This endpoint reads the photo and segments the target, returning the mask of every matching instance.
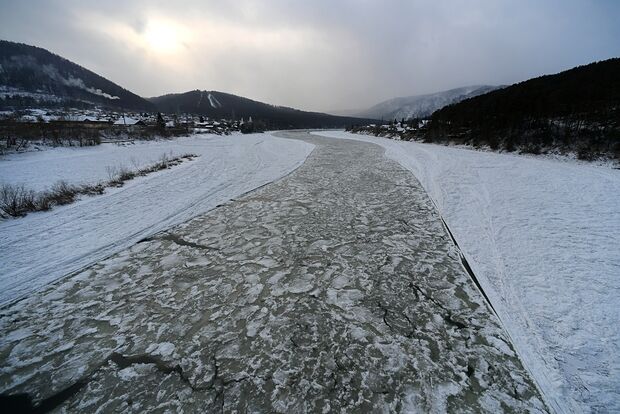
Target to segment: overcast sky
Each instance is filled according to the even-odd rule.
[[[238,94],[266,102],[312,110],[355,109],[366,107],[388,98],[426,93],[474,84],[507,84],[598,60],[620,56],[620,0],[459,0],[447,1],[297,0],[172,1],[40,0],[20,1],[0,0],[0,38],[40,46],[69,59],[143,96],[152,96],[195,89],[216,90]]]

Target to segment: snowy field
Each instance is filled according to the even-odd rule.
[[[323,136],[361,140],[378,144],[386,148],[386,155],[413,172],[433,199],[451,230],[514,342],[523,360],[534,376],[551,406],[559,412],[620,412],[620,244],[620,171],[581,163],[485,152],[385,139],[334,131],[315,133]]]
[[[85,148],[60,148],[7,156],[0,159],[0,180],[40,190],[50,186],[61,179],[73,183],[92,183],[108,179],[107,167],[123,165],[132,169],[137,165],[143,166],[155,162],[164,153],[179,155],[186,153],[199,154],[198,158],[175,167],[129,181],[121,188],[107,189],[105,195],[83,198],[74,204],[55,208],[51,212],[33,213],[23,218],[0,221],[0,303],[6,303],[34,291],[42,286],[124,249],[140,240],[166,228],[186,221],[232,198],[284,176],[302,164],[313,149],[312,144],[278,138],[268,134],[242,135],[236,134],[231,136],[202,135],[172,140],[142,142],[127,146],[108,144]]]
[[[186,138],[175,140],[121,142],[117,144],[107,143],[90,147],[40,147],[46,149],[36,152],[31,151],[20,153],[12,153],[0,156],[0,182],[6,182],[25,185],[29,188],[38,191],[44,190],[61,180],[74,184],[95,184],[102,181],[110,180],[108,168],[116,169],[122,166],[130,170],[135,170],[156,163],[162,155],[173,156],[179,156],[193,151]]]

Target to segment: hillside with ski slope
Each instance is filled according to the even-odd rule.
[[[620,412],[620,363],[616,357],[620,352],[620,278],[620,170],[596,166],[583,162],[477,151],[438,145],[407,142],[347,133],[322,131],[315,134],[341,139],[351,139],[374,143],[385,148],[387,156],[411,171],[433,199],[514,343],[517,350],[551,405],[558,412]]]
[[[59,108],[120,109],[153,113],[159,112],[184,117],[191,115],[234,121],[251,118],[264,129],[326,128],[342,128],[349,125],[375,121],[372,119],[364,119],[336,116],[324,113],[304,111],[289,107],[273,105],[236,95],[217,91],[194,90],[182,93],[173,93],[145,99],[127,90],[107,79],[75,63],[42,48],[19,43],[0,40],[0,110],[9,113],[26,109]]]
[[[255,121],[259,121],[269,129],[316,128],[341,128],[348,125],[375,121],[369,118],[362,119],[351,117],[337,116],[316,112],[309,112],[287,107],[274,105],[223,92],[200,90],[194,90],[183,93],[177,93],[149,98],[159,111],[166,113],[190,113],[212,118],[239,119],[247,119],[251,118]]]

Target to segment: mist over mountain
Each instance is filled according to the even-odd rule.
[[[148,101],[95,73],[44,49],[23,44],[0,40],[0,108],[19,108],[31,106],[46,107],[62,107],[66,106],[79,107],[101,106],[111,108],[121,108],[133,110],[154,110],[154,106]]]
[[[215,91],[195,90],[177,94],[169,94],[157,97],[149,98],[159,111],[167,113],[191,113],[213,118],[239,119],[252,117],[265,123],[267,128],[339,128],[344,126],[372,121],[372,119],[362,119],[351,117],[343,117],[314,112],[308,112],[286,107],[273,105],[226,93]]]
[[[354,116],[388,120],[391,119],[406,119],[426,117],[430,115],[437,110],[454,103],[495,90],[501,86],[477,85],[473,85],[430,94],[418,95],[391,99],[380,103],[366,110],[355,112]]]

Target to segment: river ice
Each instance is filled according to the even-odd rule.
[[[385,158],[381,147],[361,142],[327,139],[294,132],[282,134],[316,145],[305,164],[288,176],[175,227],[146,238],[139,243],[0,311],[0,393],[14,395],[26,392],[34,403],[68,412],[171,410],[210,412],[438,412],[546,412],[546,408],[500,324],[460,262],[460,254],[447,233],[431,201],[420,184],[398,164]]]

